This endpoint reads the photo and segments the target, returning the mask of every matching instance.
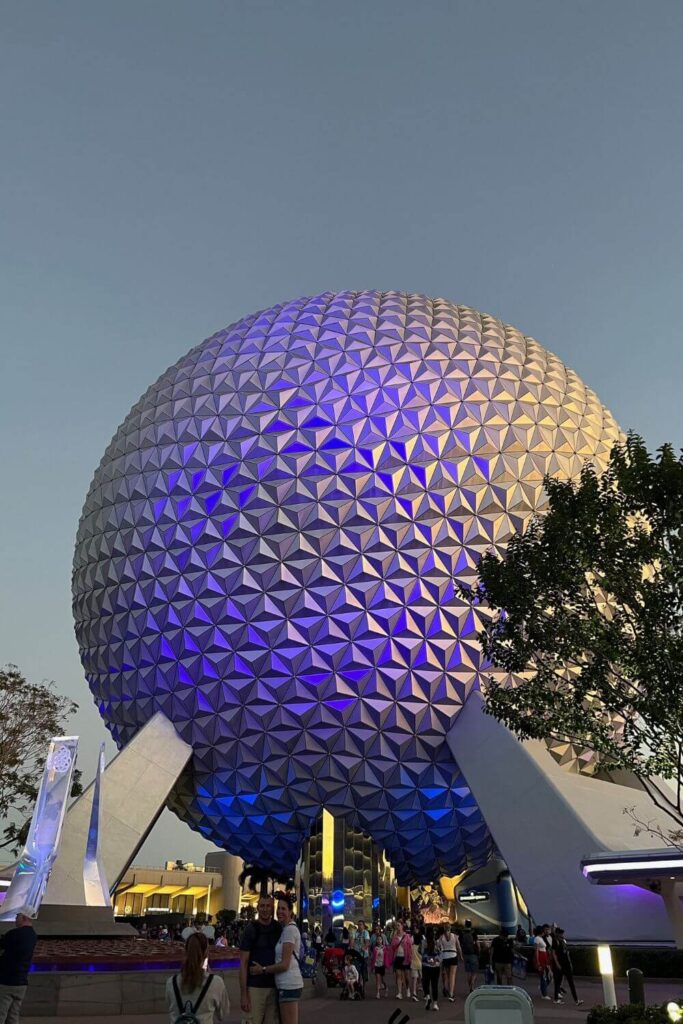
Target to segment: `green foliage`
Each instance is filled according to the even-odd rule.
[[[666,947],[634,947],[612,946],[612,955],[615,977],[625,979],[628,969],[637,968],[642,971],[646,979],[662,978],[673,979],[683,977],[683,950]],[[599,977],[598,959],[595,946],[584,946],[572,944],[570,950],[575,975],[583,977]]]
[[[235,921],[237,916],[237,911],[234,909],[227,909],[223,908],[216,913],[217,922],[224,928]]]
[[[640,437],[631,433],[625,442],[614,446],[606,472],[601,476],[588,464],[577,483],[547,478],[548,511],[534,519],[525,533],[511,539],[504,558],[490,551],[480,560],[478,585],[466,592],[474,605],[492,610],[480,637],[485,654],[495,668],[525,677],[518,687],[491,678],[486,693],[487,710],[522,738],[568,738],[598,752],[604,766],[631,770],[646,784],[653,775],[676,781],[674,797],[653,794],[680,823],[683,764],[683,531],[683,459],[667,444],[653,458]]]
[[[240,874],[238,880],[241,886],[245,887],[252,892],[258,892],[262,896],[268,894],[268,889],[270,878],[268,871],[255,864],[250,864],[245,862],[243,866],[243,870]]]
[[[670,1024],[665,1005],[643,1006],[639,1004],[625,1004],[613,1009],[598,1004],[589,1011],[587,1018],[587,1024]]]
[[[48,744],[51,738],[62,733],[66,721],[78,708],[74,702],[56,693],[52,682],[37,684],[29,683],[16,666],[10,664],[0,669],[0,821],[12,817],[3,830],[0,845],[16,853],[25,841],[44,766]],[[74,775],[73,796],[81,792],[80,772]]]

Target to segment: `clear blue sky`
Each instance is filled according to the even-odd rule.
[[[53,678],[82,704],[75,727],[83,736],[83,767],[89,776],[103,727],[90,702],[72,633],[69,571],[78,517],[90,478],[114,430],[137,398],[166,366],[209,334],[257,308],[300,295],[345,288],[403,289],[441,296],[498,315],[556,352],[595,389],[623,426],[639,429],[650,444],[683,443],[680,408],[683,354],[679,312],[683,293],[683,60],[683,4],[678,0],[499,0],[371,0],[244,2],[6,0],[0,6],[0,332],[2,358],[0,530],[3,576],[0,618],[0,663],[15,661],[31,678]],[[206,844],[166,813],[140,858],[151,864],[172,856],[199,857]]]

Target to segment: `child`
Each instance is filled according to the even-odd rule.
[[[355,1000],[357,996],[357,987],[359,980],[359,973],[352,960],[351,956],[347,955],[345,959],[345,968],[344,972],[346,991],[349,999]]]
[[[375,945],[372,951],[372,966],[375,974],[376,984],[376,998],[380,999],[382,988],[386,989],[384,982],[386,962],[385,964],[386,952],[384,937],[380,932],[376,937]]]

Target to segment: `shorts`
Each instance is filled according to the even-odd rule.
[[[374,969],[374,973],[380,977],[384,977],[385,975],[385,965],[379,965],[381,966],[376,966]]]
[[[404,957],[398,956],[393,959],[393,968],[395,972],[403,971],[407,968],[404,962]]]
[[[421,974],[421,969],[419,968],[415,968],[411,967],[410,970],[411,977],[416,978],[418,978]]]
[[[291,1002],[298,1001],[301,997],[303,992],[303,988],[298,988],[294,989],[278,989],[278,1000],[280,1003],[285,1002]]]
[[[456,967],[458,963],[458,958],[457,954],[452,956],[442,956],[442,968],[449,968]]]
[[[464,957],[464,963],[466,972],[471,973],[476,973],[479,968],[479,959],[477,954],[466,954]]]

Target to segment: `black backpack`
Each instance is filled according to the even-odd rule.
[[[177,981],[177,975],[172,978],[173,989],[180,1014],[176,1019],[175,1024],[199,1024],[196,1014],[209,988],[214,977],[214,974],[209,974],[201,990],[194,1007],[188,999],[183,1006],[180,992]]]

